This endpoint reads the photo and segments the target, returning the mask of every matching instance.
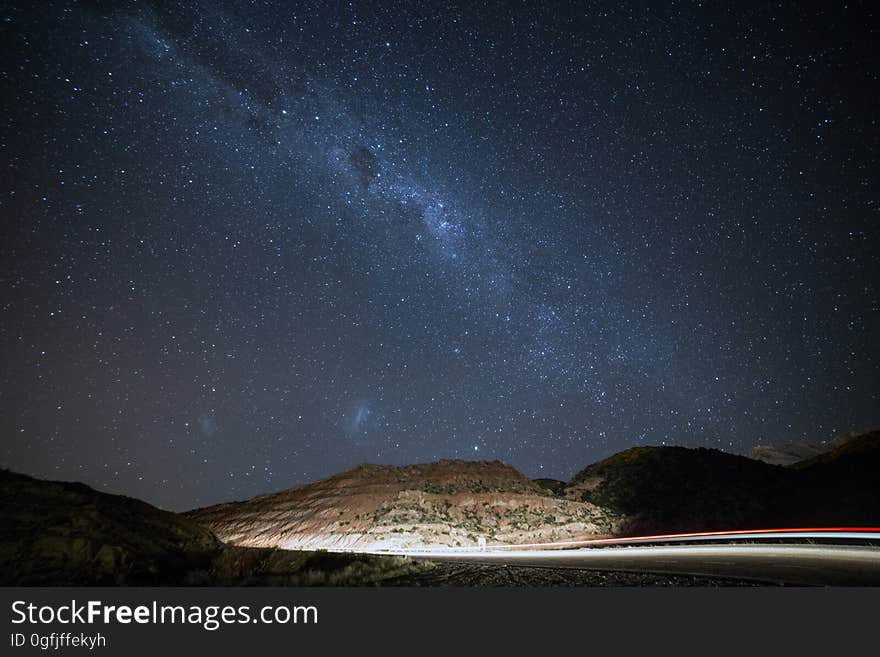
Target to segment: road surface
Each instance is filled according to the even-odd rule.
[[[677,545],[671,546],[625,547],[600,549],[498,551],[477,552],[423,551],[409,553],[412,558],[451,562],[470,562],[527,566],[577,568],[620,571],[700,575],[799,585],[880,585],[880,549],[851,546],[783,545]]]
[[[454,548],[430,550],[396,550],[392,552],[416,558],[436,561],[660,573],[725,577],[791,585],[880,585],[880,532],[875,528],[864,529],[804,530],[784,530],[672,535],[564,543],[537,544],[522,546],[492,546],[485,548]],[[710,539],[714,544],[700,543]],[[821,540],[825,544],[811,544]]]

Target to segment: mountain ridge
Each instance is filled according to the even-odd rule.
[[[406,563],[318,559],[310,551],[335,548],[353,550],[533,543],[652,533],[808,526],[880,526],[880,431],[854,435],[819,456],[785,467],[707,448],[635,447],[583,468],[568,482],[530,478],[501,461],[441,461],[404,466],[372,464],[356,465],[324,479],[238,502],[230,502],[180,514],[161,510],[134,498],[103,493],[78,483],[44,481],[4,470],[0,471],[0,582],[24,584],[262,584],[345,583],[353,572],[369,583],[415,573]]]
[[[357,465],[322,480],[235,503],[215,505],[188,512],[184,515],[209,528],[223,540],[240,545],[302,549],[325,547],[367,550],[397,548],[467,546],[580,540],[626,534],[727,530],[803,524],[835,524],[840,520],[880,523],[880,494],[871,477],[875,465],[880,468],[880,431],[851,437],[825,458],[800,466],[781,467],[716,449],[669,446],[644,446],[629,448],[580,470],[569,482],[545,479],[530,479],[511,466],[498,461],[447,460],[405,466]],[[856,450],[867,462],[842,467]]]
[[[370,549],[477,545],[481,541],[516,542],[557,540],[563,536],[589,537],[613,531],[613,524],[593,504],[561,499],[511,466],[498,461],[441,461],[403,466],[359,465],[318,481],[236,503],[216,505],[188,512],[183,515],[207,526],[223,540],[242,545],[294,549],[322,547]]]

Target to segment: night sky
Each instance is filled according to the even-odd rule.
[[[362,461],[399,464],[447,458],[502,460],[530,475],[566,479],[590,462],[640,443],[706,446],[741,453],[754,444],[825,440],[840,432],[880,427],[878,261],[878,34],[870,3],[808,8],[811,3],[679,3],[655,7],[574,3],[296,2],[21,2],[2,4],[0,234],[2,242],[0,465],[36,476],[79,481],[179,510],[311,482]]]

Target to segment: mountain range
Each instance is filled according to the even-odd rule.
[[[621,452],[579,471],[569,483],[546,479],[530,480],[513,468],[498,462],[447,461],[399,467],[376,465],[357,466],[320,481],[244,501],[218,505],[188,512],[184,516],[207,528],[225,542],[243,546],[294,549],[338,548],[375,550],[397,548],[537,543],[636,534],[724,530],[789,526],[817,526],[876,523],[880,518],[880,488],[876,475],[880,461],[880,432],[849,435],[811,458],[785,467],[713,449],[674,447],[636,447]]]
[[[44,481],[0,470],[0,584],[255,584],[376,583],[420,576],[425,564],[364,555],[338,555],[322,552],[327,549],[365,550],[574,541],[607,536],[781,527],[880,526],[880,431],[849,435],[786,466],[706,448],[642,447],[628,449],[583,469],[568,482],[528,478],[512,467],[496,461],[444,461],[406,466],[360,465],[319,481],[246,500],[175,514],[131,498],[101,493],[82,484]]]

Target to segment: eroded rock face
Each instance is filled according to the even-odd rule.
[[[183,514],[165,512],[138,500],[99,492],[80,484],[43,481],[0,470],[0,583],[5,585],[198,584],[372,584],[419,571],[410,564],[385,557],[280,551],[326,548],[374,549],[404,547],[474,546],[591,539],[599,536],[778,527],[877,526],[880,521],[880,431],[835,438],[829,450],[785,468],[705,448],[641,447],[628,449],[583,469],[567,484],[551,480],[530,480],[504,463],[449,461],[401,467],[369,465],[354,467],[322,481],[236,503],[224,504]]]
[[[324,548],[367,549],[462,546],[527,543],[586,540],[602,536],[807,526],[874,525],[880,518],[880,488],[876,484],[876,467],[880,452],[880,434],[874,432],[833,442],[833,449],[785,468],[713,449],[674,447],[641,447],[628,449],[584,469],[567,484],[530,480],[511,467],[497,462],[448,461],[401,467],[368,465],[355,467],[321,481],[246,501],[201,509],[185,514],[233,545],[306,550]]]
[[[613,533],[615,519],[593,504],[561,498],[553,491],[499,462],[440,461],[433,463],[398,467],[373,465],[358,466],[321,481],[243,502],[218,505],[185,514],[213,531],[220,539],[236,545],[293,549],[340,548],[378,549],[408,547],[477,546],[482,538],[488,543],[521,543],[592,538]]]

